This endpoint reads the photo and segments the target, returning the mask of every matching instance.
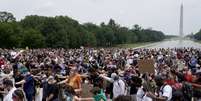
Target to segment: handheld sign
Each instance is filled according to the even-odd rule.
[[[144,60],[139,60],[138,63],[140,73],[148,73],[146,72],[150,73],[154,73],[155,69],[154,71],[154,60],[152,59],[142,59]]]

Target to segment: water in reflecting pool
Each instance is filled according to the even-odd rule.
[[[179,48],[190,47],[197,48],[201,48],[201,44],[190,40],[170,40],[166,41],[160,42],[146,46],[145,48]]]

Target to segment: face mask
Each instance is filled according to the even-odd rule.
[[[161,87],[163,84],[163,82],[161,81],[157,81],[156,84],[157,86]]]

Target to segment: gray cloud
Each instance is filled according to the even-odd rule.
[[[182,0],[1,0],[0,6],[0,10],[12,12],[16,17],[19,20],[23,18],[27,15],[32,15],[34,14],[46,16],[67,15],[83,23],[88,22],[92,22],[99,25],[102,21],[107,22],[111,18],[115,19],[115,21],[123,26],[131,27],[135,24],[139,24],[145,28],[151,28],[165,32],[167,34],[178,34],[179,22],[179,11],[180,5]],[[183,0],[184,4],[184,34],[188,34],[192,32],[197,32],[201,27],[201,14],[198,12],[201,12],[201,5],[200,7],[201,1],[199,0]]]

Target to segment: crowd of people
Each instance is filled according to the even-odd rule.
[[[86,48],[82,47],[79,49],[28,49],[23,50],[17,49],[0,49],[0,101],[201,101],[201,50],[193,48],[156,49],[144,49],[142,48],[138,49],[116,48]],[[138,62],[142,60],[153,60],[154,62],[153,66],[154,72],[152,73],[148,72],[142,73]],[[89,92],[88,97],[84,97],[82,92],[86,92],[86,90]],[[86,85],[91,87],[86,89]],[[151,67],[146,69],[153,69]]]

